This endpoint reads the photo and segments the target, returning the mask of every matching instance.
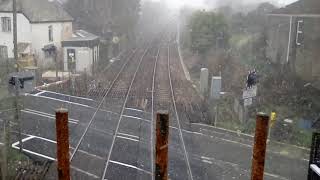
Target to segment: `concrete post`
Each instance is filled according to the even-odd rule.
[[[69,151],[69,142],[68,121],[68,113],[67,109],[59,109],[57,110],[56,111],[56,121],[57,151],[57,159],[58,167],[57,165],[58,175],[58,179],[61,180],[70,180],[70,172]]]
[[[156,124],[156,145],[155,149],[156,151],[155,172],[155,180],[167,180],[168,178],[168,147],[169,127],[169,113],[166,111],[161,111],[157,113]]]
[[[266,151],[267,142],[269,125],[269,116],[264,113],[258,113],[257,117],[256,118],[256,126],[253,151],[252,165],[251,180],[263,180],[264,174],[265,157]]]
[[[220,95],[222,83],[222,78],[219,76],[213,76],[212,79],[211,85],[210,98],[213,99],[220,99]]]
[[[202,95],[205,95],[207,93],[208,87],[208,79],[209,73],[207,68],[203,68],[201,69],[200,80],[200,91]]]

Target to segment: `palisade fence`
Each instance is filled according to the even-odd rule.
[[[75,96],[87,97],[88,93],[88,92],[90,89],[90,85],[92,85],[92,77],[88,76],[88,74],[84,73],[76,76],[71,75],[71,78],[60,79],[63,82],[56,85],[43,88],[40,89],[45,90],[61,93],[68,94]]]

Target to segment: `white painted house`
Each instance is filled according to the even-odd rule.
[[[72,36],[72,24],[73,18],[60,6],[51,0],[17,0],[17,35],[18,45],[23,44],[24,49],[20,49],[20,53],[28,53],[34,56],[39,65],[48,66],[53,64],[55,54],[57,54],[57,60],[62,59],[62,54],[61,41],[68,39]],[[13,23],[12,0],[0,0],[0,57],[6,57],[13,58]]]

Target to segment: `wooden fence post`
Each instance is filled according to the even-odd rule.
[[[256,119],[256,126],[253,151],[252,165],[251,180],[263,180],[264,176],[264,171],[265,159],[267,140],[268,136],[269,122],[269,116],[264,113],[258,113]]]
[[[167,173],[168,165],[168,149],[169,123],[169,113],[166,111],[160,111],[157,113],[156,124],[156,151],[155,172],[155,180],[167,180],[168,178],[168,171]]]
[[[69,142],[68,121],[68,113],[67,109],[57,109],[56,112],[56,124],[57,154],[57,158],[58,164],[57,168],[58,172],[58,176],[59,180],[70,180],[70,172],[69,151]]]

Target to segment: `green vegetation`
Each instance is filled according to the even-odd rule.
[[[217,14],[213,12],[201,11],[196,11],[191,15],[188,26],[190,33],[190,38],[191,42],[190,47],[192,51],[202,54],[206,53],[209,49],[213,47],[220,48],[225,48],[228,46],[229,36],[228,30],[228,26],[225,19],[223,15]]]
[[[277,113],[277,120],[271,131],[271,138],[273,142],[281,142],[305,147],[309,148],[310,146],[313,129],[308,129],[305,121],[313,122],[318,119],[319,105],[315,99],[320,96],[318,92],[310,87],[304,88],[305,83],[301,82],[299,86],[294,86],[300,81],[293,75],[285,71],[282,65],[272,63],[268,57],[267,51],[268,41],[266,14],[272,11],[275,7],[268,3],[263,3],[253,11],[246,13],[236,13],[227,8],[217,10],[224,16],[212,12],[198,11],[191,13],[185,13],[185,21],[181,41],[184,47],[184,51],[188,51],[185,60],[189,66],[193,80],[199,81],[199,72],[202,67],[208,67],[210,74],[216,75],[221,70],[223,79],[223,91],[228,92],[228,97],[223,97],[220,104],[219,115],[217,124],[220,127],[249,134],[254,134],[255,128],[255,117],[256,113],[262,111],[268,113],[275,110]],[[259,78],[259,86],[258,95],[254,100],[254,105],[248,107],[248,112],[246,120],[240,121],[241,117],[241,112],[234,112],[234,99],[240,100],[248,71],[253,69],[257,70]],[[219,31],[223,31],[227,33],[226,41],[228,46],[223,49],[214,48],[217,42],[215,40]],[[294,123],[286,123],[284,119],[290,119]],[[217,29],[219,24],[223,24],[221,29]]]

